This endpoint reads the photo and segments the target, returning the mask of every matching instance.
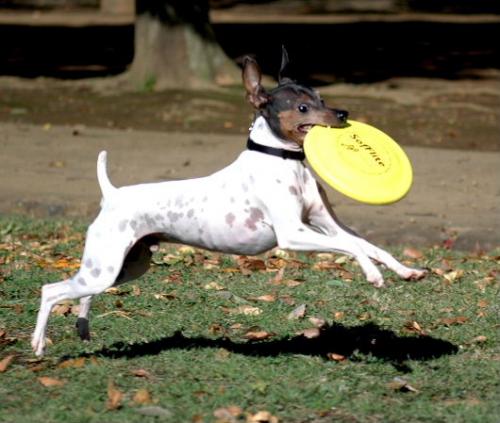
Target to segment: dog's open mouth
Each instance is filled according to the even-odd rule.
[[[350,126],[348,122],[343,122],[342,124],[336,125],[315,124],[305,123],[307,124],[301,124],[297,126],[297,130],[302,133],[306,134],[315,126],[320,126],[328,128],[344,128]]]
[[[311,124],[302,124],[297,127],[297,128],[299,132],[307,134],[311,128],[315,125]]]

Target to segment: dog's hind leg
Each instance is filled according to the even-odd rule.
[[[150,265],[150,261],[152,254],[150,246],[156,244],[155,240],[151,237],[146,237],[135,243],[133,247],[129,250],[119,273],[113,285],[118,285],[138,278],[148,271]],[[90,340],[89,313],[91,304],[92,296],[80,297],[80,308],[76,324],[77,332],[81,340],[86,341]]]
[[[79,336],[81,340],[86,341],[90,341],[89,317],[89,312],[91,304],[92,296],[86,296],[81,298],[79,303],[80,307],[78,316],[76,324],[77,331]]]
[[[38,314],[36,327],[32,339],[32,348],[37,356],[43,355],[46,342],[45,337],[48,318],[54,305],[65,300],[83,298],[78,325],[79,336],[87,339],[89,334],[88,325],[88,310],[90,306],[90,297],[100,293],[114,284],[118,277],[127,253],[135,242],[133,235],[122,229],[108,230],[98,219],[89,228],[81,266],[77,274],[66,280],[42,286],[41,306]]]
[[[113,285],[121,265],[117,257],[115,264],[118,270],[112,273],[96,268],[94,272],[81,268],[79,272],[71,278],[63,281],[45,285],[42,288],[41,306],[38,314],[36,327],[32,339],[32,348],[37,356],[43,355],[45,344],[45,335],[47,323],[50,313],[54,305],[62,301],[70,299],[87,298],[83,300],[83,310],[81,313],[82,317],[79,323],[79,332],[82,337],[88,335],[88,319],[85,317],[88,312],[87,308],[90,306],[90,296],[98,294]]]

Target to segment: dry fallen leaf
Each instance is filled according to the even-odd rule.
[[[0,361],[0,373],[2,373],[6,371],[8,367],[11,363],[15,357],[15,355],[13,354],[9,354],[11,355],[8,355]]]
[[[71,313],[72,304],[68,303],[62,303],[60,304],[56,304],[52,309],[51,313],[55,315],[62,316],[66,316]]]
[[[311,328],[308,328],[301,331],[297,332],[297,335],[301,335],[309,339],[317,338],[320,334],[320,332],[319,328],[315,327]]]
[[[205,259],[203,262],[203,268],[206,270],[220,269],[220,258],[215,258],[213,259]]]
[[[278,269],[278,273],[280,273],[280,271],[282,276],[284,274],[283,273],[288,264],[288,260],[283,258],[269,258],[267,261],[268,270],[274,270]]]
[[[423,333],[423,332],[422,328],[418,322],[414,321],[408,321],[410,322],[406,322],[404,326],[405,330],[406,330],[410,332]]]
[[[325,319],[312,316],[308,319],[315,327],[319,328],[324,327],[326,323]]]
[[[179,284],[183,282],[183,276],[181,272],[177,271],[171,271],[171,273],[162,281],[166,283]]]
[[[291,259],[287,261],[287,268],[290,269],[300,269],[309,268],[309,265],[302,261],[297,259]]]
[[[178,248],[177,251],[180,255],[193,255],[197,252],[196,251],[193,247],[189,246],[182,246]]]
[[[116,388],[114,382],[110,380],[108,384],[107,392],[108,398],[106,405],[107,410],[115,410],[121,407],[124,394]]]
[[[415,259],[419,259],[423,257],[423,253],[419,250],[414,248],[408,247],[403,250],[403,255],[410,258]]]
[[[28,364],[28,370],[32,371],[34,373],[39,372],[44,370],[48,367],[48,363],[46,362],[37,361]]]
[[[217,408],[213,413],[214,417],[218,419],[218,421],[223,422],[236,422],[238,418],[243,414],[243,410],[239,407],[234,405],[230,405],[232,406]]]
[[[450,284],[461,278],[463,276],[464,272],[463,270],[459,269],[460,270],[456,270],[443,274],[444,279]]]
[[[144,369],[133,369],[135,370],[131,370],[132,375],[136,376],[137,377],[142,377],[148,379],[152,378],[151,377],[151,374],[147,371]]]
[[[418,393],[418,390],[416,389],[412,386],[405,380],[399,377],[395,377],[390,383],[389,381],[388,387],[393,390],[403,392],[409,392]]]
[[[240,306],[232,309],[228,309],[229,314],[242,314],[250,316],[255,316],[259,315],[263,312],[260,308],[252,306],[246,305],[242,305]]]
[[[485,308],[489,306],[489,302],[486,300],[479,300],[477,305],[481,308]]]
[[[312,267],[313,270],[321,271],[330,270],[343,270],[342,265],[339,264],[335,262],[324,260],[326,261],[319,261],[315,263]]]
[[[443,276],[446,272],[443,270],[439,268],[433,268],[432,267],[431,272],[439,276]]]
[[[48,387],[58,387],[62,386],[67,382],[61,380],[45,376],[43,376],[38,378],[38,380],[43,386]]]
[[[211,324],[208,329],[209,332],[214,335],[219,335],[224,334],[225,330],[224,326],[214,323],[216,324]]]
[[[161,300],[174,300],[178,297],[177,296],[175,292],[172,292],[168,293],[161,293],[155,294],[152,296],[156,299]]]
[[[364,312],[357,316],[358,320],[363,321],[368,320],[372,317],[371,316],[369,312]]]
[[[351,272],[344,270],[339,270],[339,275],[343,282],[344,281],[352,281],[354,278],[354,274]]]
[[[239,273],[242,271],[239,268],[229,267],[222,269],[222,272],[227,273]]]
[[[336,257],[337,256],[333,253],[316,253],[315,256],[319,261],[334,261]]]
[[[75,258],[69,257],[64,257],[60,258],[52,264],[53,267],[57,269],[68,270],[74,270],[79,268],[80,266],[80,260]]]
[[[289,314],[287,318],[289,320],[294,320],[299,319],[304,317],[306,312],[306,308],[307,308],[305,304],[302,304],[297,307],[291,312]]]
[[[260,411],[253,415],[251,414],[247,416],[247,423],[278,423],[279,421],[277,417],[272,415],[270,412],[266,411]]]
[[[345,315],[345,313],[341,311],[338,311],[334,312],[334,319],[337,320],[341,320]]]
[[[456,316],[458,317],[454,317],[444,318],[440,319],[440,322],[445,325],[448,326],[459,324],[463,324],[468,321],[468,318],[464,316]]]
[[[422,328],[421,327],[418,323],[419,322],[413,321],[411,326],[417,331],[420,332],[422,332]]]
[[[265,331],[248,331],[243,337],[250,340],[262,340],[267,339],[273,335],[272,333]]]
[[[338,361],[338,362],[346,360],[346,356],[340,354],[334,353],[328,353],[327,356],[328,359],[334,361]]]
[[[266,294],[268,295],[263,295],[256,297],[250,299],[253,300],[267,302],[275,302],[276,300],[276,296],[271,294]]]
[[[274,256],[283,259],[289,259],[290,257],[290,253],[288,250],[284,250],[279,248],[275,248],[272,253],[273,253]]]
[[[239,265],[242,272],[242,273],[254,271],[265,270],[267,269],[266,265],[264,261],[260,259],[255,259],[244,256],[240,256],[237,260],[238,264]]]
[[[85,366],[86,362],[86,361],[85,357],[78,357],[80,358],[70,359],[66,360],[58,364],[57,368],[80,368]]]
[[[223,290],[224,288],[223,286],[218,283],[214,281],[207,283],[204,287],[204,289],[209,290]]]
[[[150,404],[153,402],[150,394],[148,390],[144,388],[141,388],[134,394],[133,401],[136,404],[144,405],[145,404]]]
[[[279,298],[283,303],[288,305],[291,306],[295,305],[296,301],[295,300],[292,296],[288,295],[281,295]]]

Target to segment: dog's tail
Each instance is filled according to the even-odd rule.
[[[107,162],[107,151],[101,151],[98,156],[97,163],[97,176],[101,191],[104,199],[110,196],[116,191],[116,187],[112,185],[107,174],[106,164]]]

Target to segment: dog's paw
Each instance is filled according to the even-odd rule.
[[[77,331],[79,336],[82,341],[90,341],[90,336],[89,323],[88,319],[79,317],[77,320],[76,325]]]
[[[428,271],[423,269],[407,269],[402,276],[405,280],[415,281],[423,278],[427,275]]]
[[[384,285],[384,280],[382,275],[378,272],[377,273],[367,274],[367,279],[374,287],[379,288],[383,287]]]
[[[33,351],[37,357],[42,357],[44,354],[46,342],[44,337],[41,337],[33,336],[31,344]]]

